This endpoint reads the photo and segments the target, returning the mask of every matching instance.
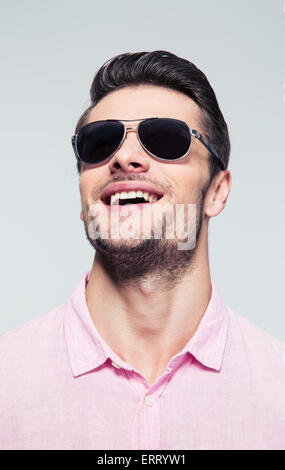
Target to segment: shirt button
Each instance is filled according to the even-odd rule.
[[[145,395],[145,405],[149,406],[149,407],[153,406],[153,397],[151,395],[147,395],[146,397]]]
[[[112,361],[112,365],[116,368],[120,369],[121,367],[117,364],[113,362]]]

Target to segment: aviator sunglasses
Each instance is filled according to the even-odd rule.
[[[111,158],[121,146],[126,136],[127,131],[131,129],[136,130],[138,140],[145,151],[153,157],[165,162],[176,161],[185,157],[189,152],[192,140],[192,136],[198,139],[209,151],[217,160],[221,168],[225,169],[224,163],[215,150],[204,138],[197,130],[193,130],[183,121],[171,118],[165,118],[153,117],[155,118],[124,120],[117,120],[111,119],[92,122],[82,127],[76,135],[72,136],[72,144],[77,160],[88,164],[97,165],[101,164]],[[137,127],[126,127],[125,122],[133,122],[140,121]]]

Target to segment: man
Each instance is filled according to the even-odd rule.
[[[91,89],[91,103],[78,122],[72,142],[78,165],[82,210],[80,215],[88,239],[96,251],[91,271],[87,272],[66,303],[1,337],[0,448],[8,449],[285,449],[285,378],[284,349],[282,343],[240,317],[225,305],[210,275],[208,253],[208,226],[210,218],[217,216],[225,207],[231,184],[231,175],[228,166],[230,147],[227,127],[213,91],[205,75],[190,62],[166,51],[120,54],[104,64],[95,76]]]

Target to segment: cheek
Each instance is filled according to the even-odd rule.
[[[81,200],[85,199],[86,195],[87,187],[86,181],[84,180],[82,176],[81,175],[79,182],[79,188],[81,199]]]
[[[86,169],[81,175],[79,181],[79,187],[80,193],[82,198],[86,198],[89,194],[94,193],[94,191],[101,185],[103,180],[104,182],[104,177],[100,174],[103,172],[99,170],[101,169]]]
[[[80,195],[81,201],[81,205],[84,212],[88,211],[88,207],[89,207],[91,203],[91,199],[92,189],[94,187],[90,178],[82,177],[81,178],[79,184]]]
[[[189,165],[177,166],[167,173],[167,176],[174,190],[176,197],[179,201],[194,203],[196,202],[199,195],[199,192],[201,176],[197,169]]]

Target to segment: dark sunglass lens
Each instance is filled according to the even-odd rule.
[[[157,157],[167,160],[175,160],[185,155],[189,150],[191,141],[191,137],[188,126],[183,121],[167,118],[158,118],[156,119],[150,119],[142,122],[139,127],[139,136],[142,143],[148,151]]]
[[[98,121],[85,125],[79,132],[77,138],[77,149],[80,159],[85,162],[91,164],[97,164],[102,162],[115,152],[120,144],[124,134],[124,126],[121,122],[115,121]]]

